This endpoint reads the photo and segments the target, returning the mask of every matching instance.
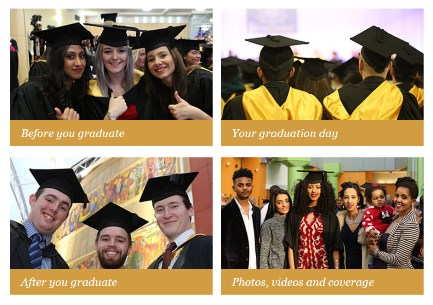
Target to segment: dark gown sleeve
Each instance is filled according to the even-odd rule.
[[[239,95],[234,98],[226,103],[224,107],[222,116],[222,120],[246,120],[245,112],[244,111],[242,101],[243,95]]]
[[[409,92],[407,92],[403,90],[400,91],[403,95],[403,101],[399,116],[398,115],[398,120],[422,120],[423,118],[417,101],[415,96]]]
[[[10,108],[10,120],[49,120],[56,119],[54,108],[43,93],[43,83],[38,79],[34,79],[22,85],[11,93]]]
[[[212,72],[202,69],[191,72],[188,78],[188,98],[187,102],[193,106],[197,107],[212,117],[213,115],[213,76]]]

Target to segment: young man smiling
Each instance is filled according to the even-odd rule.
[[[186,191],[192,182],[198,174],[198,172],[190,172],[192,173],[174,174],[167,176],[163,176],[149,179],[141,197],[140,202],[151,200],[154,208],[156,221],[157,225],[168,240],[167,250],[149,265],[148,269],[212,269],[212,237],[201,234],[196,234],[192,227],[191,219],[194,214],[194,208],[190,200]]]
[[[10,240],[11,244],[10,255],[10,269],[70,269],[67,264],[57,251],[51,242],[53,234],[62,224],[68,216],[72,203],[84,203],[84,209],[88,201],[87,197],[74,172],[70,167],[65,169],[29,169],[40,186],[35,194],[31,194],[29,198],[31,209],[27,219],[21,224],[12,220],[10,222]]]

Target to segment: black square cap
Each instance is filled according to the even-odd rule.
[[[186,54],[190,51],[192,50],[196,50],[201,51],[200,44],[202,44],[206,41],[202,40],[184,39],[177,39],[175,43],[176,47],[182,52],[180,53]]]
[[[309,78],[316,81],[327,77],[327,70],[325,66],[325,64],[331,64],[332,62],[320,59],[321,58],[313,58],[297,57],[296,55],[296,58],[304,60],[303,64],[301,66],[301,71],[309,76]]]
[[[407,45],[402,48],[396,52],[397,55],[395,59],[397,61],[403,61],[407,63],[407,64],[411,66],[422,65],[423,63],[423,53],[418,50],[412,46],[411,45]]]
[[[140,198],[140,202],[151,200],[153,205],[157,202],[172,196],[177,195],[188,198],[186,191],[198,174],[198,172],[189,172],[191,173],[173,174],[171,175],[152,178],[149,179]]]
[[[113,47],[129,46],[129,41],[127,31],[133,31],[140,32],[137,28],[125,26],[112,25],[108,24],[101,24],[83,23],[86,25],[100,27],[104,29],[99,37],[98,42],[99,43]]]
[[[256,38],[246,39],[245,40],[253,43],[264,46],[261,51],[259,60],[261,65],[265,62],[266,63],[277,69],[281,66],[286,64],[290,60],[293,58],[293,52],[290,47],[295,45],[306,44],[310,43],[294,39],[279,35],[266,35],[268,36]]]
[[[176,47],[175,37],[179,35],[186,26],[184,25],[179,26],[170,26],[166,28],[151,30],[144,32],[140,35],[139,43],[138,48],[146,48],[146,52],[153,50],[160,47],[165,46],[172,48]]]
[[[305,182],[313,184],[317,183],[326,182],[327,180],[327,173],[334,173],[330,171],[318,170],[296,170],[299,172],[306,172],[308,173],[304,179]]]
[[[390,34],[383,29],[376,26],[372,26],[353,37],[349,38],[353,41],[363,46],[361,53],[366,62],[372,67],[376,70],[383,70],[389,63],[391,55],[397,53],[397,51],[403,47],[408,44],[408,43],[401,39]]]
[[[39,185],[38,190],[46,188],[51,188],[59,191],[69,197],[72,203],[83,203],[85,209],[88,202],[89,202],[87,196],[82,187],[74,171],[70,168],[65,168],[63,169],[30,169],[30,171]]]
[[[224,68],[232,67],[234,66],[238,66],[243,63],[243,60],[240,59],[236,57],[230,56],[229,57],[223,58],[221,60],[221,66]]]
[[[358,65],[359,59],[353,57],[341,64],[332,69],[332,72],[337,75],[340,79],[342,82],[346,75],[352,71],[358,71]]]
[[[105,14],[101,14],[101,19],[105,21],[103,22],[109,21],[116,22],[117,14],[118,13],[107,13]]]
[[[142,218],[135,213],[132,213],[129,211],[112,202],[110,202],[95,213],[82,222],[95,229],[99,232],[103,229],[107,227],[118,227],[122,228],[130,234],[137,229],[149,222]]]
[[[82,40],[91,39],[95,38],[87,29],[77,22],[72,24],[56,27],[54,28],[36,32],[34,34],[39,37],[43,39],[54,49],[62,46],[73,45],[82,45]]]

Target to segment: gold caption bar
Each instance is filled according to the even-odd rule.
[[[223,295],[288,295],[292,294],[305,295],[382,295],[388,294],[393,295],[419,295],[424,293],[424,285],[423,270],[392,270],[387,270],[222,270],[221,278],[222,282],[221,287]],[[404,281],[405,284],[396,290],[396,283],[399,279]]]
[[[221,137],[223,146],[424,146],[424,121],[418,121],[309,121],[301,120],[303,121],[222,121]]]
[[[10,142],[12,146],[169,146],[212,146],[212,121],[123,121],[30,121],[12,120],[10,123]]]
[[[170,294],[175,295],[208,295],[212,294],[212,270],[118,270],[97,270],[93,269],[85,270],[40,270],[27,269],[23,270],[10,270],[10,291],[11,295],[68,295],[76,294],[87,295],[155,295],[162,294],[166,295]]]

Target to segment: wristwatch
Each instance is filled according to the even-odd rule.
[[[106,115],[109,119],[110,120],[117,120],[118,116],[111,113],[112,112],[107,111]]]

